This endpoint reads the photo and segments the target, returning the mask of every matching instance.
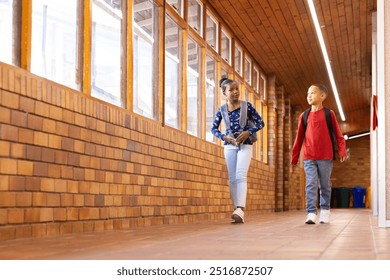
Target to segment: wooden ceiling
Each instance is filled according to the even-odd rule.
[[[290,98],[292,105],[300,105],[303,109],[308,107],[306,96],[308,87],[314,83],[324,83],[331,93],[324,105],[339,113],[332,92],[325,64],[306,0],[208,0],[209,4],[214,8],[248,51],[260,65],[267,75],[275,73],[278,85],[283,85],[285,92]],[[370,130],[370,109],[372,88],[371,84],[372,34],[372,12],[376,10],[376,0],[315,0],[314,2],[327,49],[344,112],[347,121],[339,123],[344,134],[352,135]]]

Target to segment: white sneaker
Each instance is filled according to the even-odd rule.
[[[231,218],[233,219],[232,223],[244,223],[244,213],[242,209],[240,208],[236,208],[232,214]]]
[[[320,215],[320,223],[329,223],[330,219],[330,210],[321,210]]]
[[[315,224],[317,215],[314,213],[308,213],[305,223],[308,224]]]

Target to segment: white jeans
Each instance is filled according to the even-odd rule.
[[[224,153],[228,171],[230,191],[231,198],[233,205],[234,209],[238,207],[246,207],[247,185],[247,175],[249,168],[251,160],[252,152],[252,145],[241,145],[238,147],[231,145],[224,145]]]

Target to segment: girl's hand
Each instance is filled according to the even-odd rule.
[[[236,145],[236,139],[234,139],[234,138],[229,136],[225,136],[224,138],[224,142],[225,140],[228,144],[229,143],[233,145]]]
[[[249,137],[251,135],[249,131],[243,131],[236,139],[236,143],[239,144],[244,143]]]

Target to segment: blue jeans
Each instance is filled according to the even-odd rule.
[[[330,210],[331,189],[332,185],[330,179],[332,170],[333,162],[332,160],[304,160],[304,168],[306,175],[306,209],[308,213],[317,213],[317,204],[318,188],[320,192],[320,208],[324,210]]]
[[[229,144],[224,146],[224,153],[228,171],[230,192],[231,198],[233,205],[234,209],[238,207],[246,207],[247,185],[247,175],[249,168],[251,160],[252,154],[252,145],[241,145],[238,147]]]

